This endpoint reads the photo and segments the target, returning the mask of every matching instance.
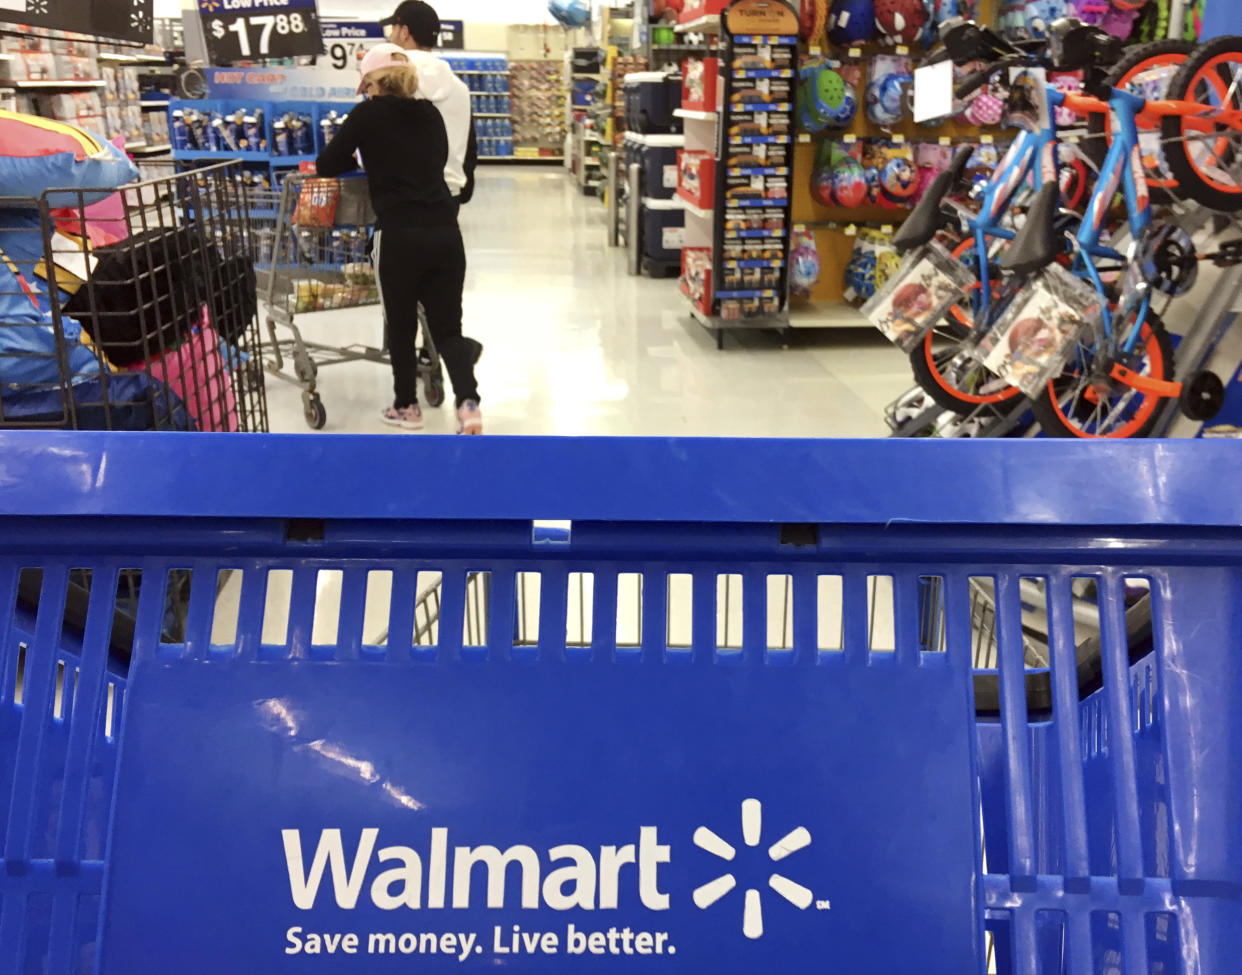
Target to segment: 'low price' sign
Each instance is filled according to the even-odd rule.
[[[214,64],[226,64],[241,60],[291,57],[323,54],[323,43],[315,0],[197,0],[210,58]]]

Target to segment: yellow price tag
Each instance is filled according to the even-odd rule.
[[[803,232],[807,229],[805,224],[798,223],[793,225],[794,232]]]
[[[899,133],[893,135],[893,140],[894,144],[899,145],[903,145],[905,142],[905,136]]]
[[[858,230],[855,224],[851,224],[846,227],[844,232],[846,236],[853,237],[857,235]]]
[[[989,134],[985,134],[981,136],[981,143],[987,145],[991,145],[994,141],[994,137]]]
[[[811,138],[808,133],[799,133],[798,138],[798,143],[811,143]]]
[[[814,45],[809,48],[809,53],[813,56],[820,56],[822,53],[822,49],[819,45]]]
[[[947,146],[951,145],[951,139],[947,136],[941,136],[939,139],[939,144],[942,146]]]
[[[852,134],[848,134],[844,136],[843,141],[847,144],[852,144],[858,142],[858,136]]]
[[[858,58],[862,56],[862,49],[855,47],[853,47],[848,49],[848,56],[852,58]]]
[[[883,234],[890,235],[893,233],[894,229],[893,225],[889,224],[885,224],[881,227],[881,231]]]
[[[908,46],[904,45],[897,45],[895,49],[896,54],[900,56],[905,56],[909,54],[910,50]]]

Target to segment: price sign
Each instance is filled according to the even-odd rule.
[[[337,70],[356,70],[365,51],[384,39],[383,30],[377,22],[324,20],[321,24],[322,36],[328,59],[332,67]]]
[[[323,43],[315,0],[197,0],[210,58],[218,65],[242,60],[291,57],[323,54]]]

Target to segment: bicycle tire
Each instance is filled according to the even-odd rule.
[[[917,383],[937,404],[947,410],[963,415],[968,415],[982,405],[1002,403],[1022,394],[1016,387],[1008,386],[996,393],[984,394],[961,389],[957,381],[947,376],[944,366],[954,358],[951,349],[949,356],[942,353],[938,356],[933,348],[934,334],[930,332],[910,353],[911,370]],[[977,369],[984,372],[983,366],[978,364]]]
[[[1179,116],[1166,116],[1162,124],[1165,155],[1170,171],[1177,181],[1181,194],[1210,209],[1225,212],[1235,212],[1242,209],[1242,179],[1235,184],[1217,183],[1199,167],[1192,155],[1189,142],[1185,141],[1184,120]],[[1227,36],[1215,39],[1197,47],[1182,65],[1171,81],[1168,94],[1170,101],[1192,101],[1196,84],[1217,61],[1230,58],[1242,72],[1242,37]],[[1233,102],[1235,108],[1242,108],[1242,92],[1235,92]],[[1235,154],[1242,150],[1240,145],[1235,148]]]
[[[1183,40],[1162,40],[1134,47],[1110,69],[1104,81],[1111,87],[1124,89],[1131,79],[1146,70],[1175,63],[1180,64],[1196,49],[1196,43]],[[1088,135],[1083,145],[1084,151],[1095,168],[1096,176],[1103,168],[1111,139],[1112,112],[1090,114],[1087,121]],[[1148,168],[1147,175],[1153,202],[1162,203],[1170,201],[1170,193],[1177,190],[1177,181],[1161,178]]]
[[[1141,423],[1134,426],[1132,421],[1117,432],[1100,436],[1089,432],[1071,422],[1059,405],[1056,387],[1061,378],[1049,381],[1047,388],[1033,403],[1032,412],[1044,433],[1052,438],[1109,439],[1141,439],[1150,435],[1160,416],[1158,397],[1145,397],[1153,400],[1146,416]],[[1153,341],[1160,356],[1159,375],[1155,370],[1153,362],[1153,375],[1160,380],[1172,381],[1175,374],[1174,348],[1164,324],[1155,313],[1151,311],[1143,328],[1144,343],[1150,355]]]

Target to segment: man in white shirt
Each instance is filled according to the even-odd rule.
[[[472,196],[474,187],[474,171],[477,164],[477,144],[473,122],[470,89],[453,72],[447,63],[434,53],[439,38],[440,21],[435,9],[421,0],[403,0],[392,16],[381,21],[391,42],[403,48],[418,72],[419,86],[417,97],[429,100],[439,109],[444,122],[449,142],[449,156],[445,171],[445,180],[451,193],[459,204],[468,203]]]

